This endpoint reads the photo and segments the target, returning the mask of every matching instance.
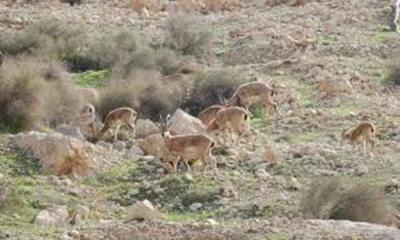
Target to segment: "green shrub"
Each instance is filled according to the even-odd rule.
[[[203,27],[198,23],[199,19],[195,19],[193,16],[187,15],[177,15],[171,17],[168,22],[168,38],[167,43],[173,48],[179,51],[184,54],[189,55],[193,55],[200,56],[204,54],[209,50],[211,39],[211,35],[209,31]]]
[[[310,187],[301,200],[300,207],[301,212],[308,218],[331,219],[336,219],[356,221],[367,222],[381,224],[390,224],[392,219],[390,212],[391,207],[384,190],[377,187],[361,183],[352,183],[347,180],[336,178],[324,178],[313,182]]]

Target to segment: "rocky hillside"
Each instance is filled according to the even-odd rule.
[[[4,83],[18,74],[7,74],[12,65],[18,70],[31,69],[28,57],[46,56],[36,63],[43,67],[49,58],[66,64],[68,84],[52,86],[45,78],[37,89],[34,84],[28,86],[50,98],[39,99],[53,103],[40,105],[41,112],[47,122],[63,123],[68,116],[59,117],[70,105],[59,105],[52,93],[74,100],[74,88],[93,88],[99,91],[102,99],[106,99],[115,85],[112,81],[127,78],[139,73],[125,70],[138,65],[167,76],[183,64],[192,61],[201,72],[192,79],[210,79],[216,71],[225,73],[216,76],[239,83],[257,78],[275,87],[274,99],[278,104],[281,114],[274,117],[255,107],[251,116],[252,142],[244,138],[237,144],[219,141],[213,153],[219,171],[208,168],[204,176],[196,167],[189,173],[182,165],[177,174],[166,174],[159,158],[146,153],[140,142],[145,140],[128,137],[123,141],[102,141],[95,144],[88,142],[80,131],[68,125],[40,128],[34,125],[17,130],[4,123],[6,114],[0,114],[0,199],[0,239],[267,239],[272,240],[307,239],[400,239],[399,221],[400,199],[399,185],[400,97],[396,67],[400,36],[388,30],[389,1],[373,0],[316,0],[293,6],[289,2],[269,5],[260,0],[243,1],[226,11],[194,12],[181,16],[169,8],[161,12],[137,13],[128,1],[88,0],[72,7],[58,1],[0,1],[0,48],[6,55],[5,62],[0,68],[0,90],[6,89]],[[143,43],[121,49],[108,44],[75,49],[70,46],[76,39],[62,31],[51,30],[54,42],[44,38],[31,42],[23,49],[21,38],[10,38],[38,23],[51,23],[59,21],[70,26],[77,26],[92,39],[102,39],[102,33],[111,38],[118,28],[139,36]],[[195,47],[173,44],[174,52],[163,60],[146,58],[149,51],[155,54],[169,43],[171,18],[188,17],[194,22],[193,32],[206,30],[209,41],[205,44],[197,39]],[[353,128],[363,121],[371,121],[377,129],[375,155],[364,155],[362,151],[341,140],[342,130]],[[115,47],[115,56],[141,53],[124,65],[100,51],[92,56],[88,53]],[[140,115],[152,118],[153,108],[165,109],[163,104],[152,105],[144,98],[131,100],[141,106]],[[143,121],[138,126],[139,136],[144,137],[158,131],[158,125]],[[183,95],[181,87],[172,88],[162,83],[151,96],[171,90],[168,96]],[[199,99],[180,106],[194,115]],[[198,86],[189,80],[185,87],[194,90],[183,98],[194,98]],[[147,71],[140,83],[160,84]],[[143,85],[136,82],[128,90],[140,96]],[[100,101],[99,110],[108,110],[110,99]],[[54,117],[41,110],[53,105]],[[62,44],[53,55],[51,44]],[[4,109],[21,109],[21,102]],[[36,105],[29,105],[28,113],[36,111]],[[89,62],[80,55],[86,50]],[[121,39],[120,45],[129,46]],[[196,46],[202,45],[201,54]]]

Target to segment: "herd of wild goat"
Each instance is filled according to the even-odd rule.
[[[201,161],[203,173],[212,157],[211,152],[215,145],[214,139],[220,133],[225,142],[239,143],[240,139],[245,136],[252,135],[249,119],[250,114],[249,109],[254,104],[258,104],[264,106],[265,112],[274,115],[281,115],[278,106],[273,100],[274,90],[269,85],[264,82],[258,80],[252,82],[246,83],[239,86],[231,97],[224,105],[213,105],[208,107],[199,113],[197,117],[205,126],[206,132],[197,134],[179,135],[169,130],[170,122],[169,114],[165,119],[160,118],[161,133],[168,153],[160,157],[161,161],[168,164],[170,169],[176,173],[179,162],[182,161],[186,166],[190,171],[190,163],[194,161]],[[83,122],[84,126],[90,129],[95,137],[95,141],[101,140],[108,133],[112,133],[115,142],[118,138],[118,134],[121,127],[128,128],[131,133],[135,134],[135,122],[137,118],[137,113],[134,109],[127,107],[123,107],[117,108],[108,113],[104,119],[104,125],[98,132],[95,127],[96,115],[95,107],[89,103],[81,109],[79,120]],[[376,131],[374,125],[370,122],[362,122],[353,129],[342,132],[342,139],[350,141],[354,148],[357,145],[362,144],[365,156],[368,152],[373,154],[375,143],[375,135]]]

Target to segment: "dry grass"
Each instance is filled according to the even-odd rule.
[[[62,69],[62,66],[55,63],[50,63],[38,59],[24,57],[13,59],[7,59],[0,70],[0,116],[2,128],[12,131],[28,130],[35,127],[52,126],[72,120],[77,107],[81,105],[81,98],[76,92],[70,80]]]
[[[309,218],[330,219],[336,219],[356,221],[367,222],[381,224],[390,224],[392,220],[390,212],[391,207],[383,189],[365,184],[352,184],[347,180],[336,178],[325,178],[313,182],[301,201],[300,208],[304,215]]]

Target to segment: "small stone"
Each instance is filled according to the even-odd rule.
[[[359,165],[355,170],[355,175],[357,176],[361,176],[365,175],[369,173],[369,168],[365,165]]]
[[[294,190],[296,191],[301,189],[302,187],[302,186],[298,181],[296,178],[292,177],[291,177],[288,184],[289,184],[288,189],[290,190]]]
[[[135,203],[131,208],[130,206],[130,212],[132,212],[131,217],[130,215],[129,220],[147,220],[162,219],[165,217],[160,213],[158,212],[150,201],[146,200],[143,201]]]
[[[126,143],[122,141],[117,141],[113,143],[113,149],[120,151],[122,151],[122,150],[126,149]]]
[[[194,180],[192,175],[188,173],[187,172],[184,176],[184,179],[190,182],[194,182],[192,181]]]
[[[213,225],[213,226],[218,225],[218,222],[215,220],[210,218],[206,220],[208,224]]]
[[[198,203],[194,203],[189,206],[189,208],[192,212],[196,212],[197,211],[203,207],[203,204],[201,203],[196,202]]]
[[[74,229],[75,230],[71,230],[68,234],[70,236],[74,238],[75,239],[79,239],[80,235],[79,231]]]

